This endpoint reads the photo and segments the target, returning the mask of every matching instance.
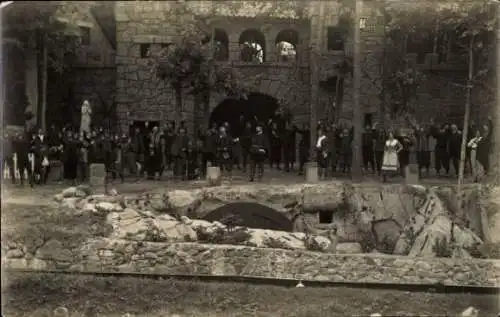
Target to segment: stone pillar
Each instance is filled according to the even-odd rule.
[[[264,61],[267,62],[274,62],[278,61],[278,54],[275,43],[273,38],[269,37],[266,33],[265,51],[264,49],[265,58]]]
[[[405,183],[409,185],[419,184],[419,170],[417,162],[417,152],[412,148],[410,149],[409,158],[409,163],[405,168]]]
[[[215,166],[209,166],[207,167],[206,180],[209,186],[220,186],[221,184],[221,171],[219,167]]]
[[[318,168],[317,162],[307,162],[305,166],[306,183],[316,183],[319,181]]]
[[[90,185],[94,188],[98,188],[105,187],[106,185],[106,172],[105,165],[103,164],[91,164],[90,167],[90,178],[89,176]]]
[[[238,35],[230,33],[229,31],[228,38],[229,42],[228,44],[229,56],[229,60],[230,62],[235,61],[240,61],[240,53],[239,40]]]
[[[317,175],[317,161],[315,147],[317,135],[317,109],[319,98],[319,59],[321,52],[321,44],[324,39],[321,36],[323,32],[324,22],[324,8],[325,2],[312,2],[310,5],[312,11],[311,22],[311,31],[310,42],[311,46],[310,59],[310,87],[311,91],[310,110],[310,133],[311,143],[309,164],[307,165],[306,172],[306,176],[308,174],[313,175],[315,170]]]

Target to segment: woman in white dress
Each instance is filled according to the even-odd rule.
[[[394,138],[393,132],[389,132],[388,137],[385,143],[383,158],[382,167],[381,169],[383,177],[383,181],[385,182],[388,174],[394,175],[398,173],[399,168],[398,153],[404,148],[398,140]]]

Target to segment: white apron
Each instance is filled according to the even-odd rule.
[[[386,171],[393,172],[397,172],[399,168],[399,163],[398,159],[397,150],[400,146],[399,142],[398,141],[394,139],[395,140],[387,140],[385,144],[382,166],[381,170]]]

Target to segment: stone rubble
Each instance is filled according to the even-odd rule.
[[[358,240],[361,235],[371,236],[376,243],[383,243],[386,248],[382,252],[420,257],[433,257],[438,256],[435,246],[437,239],[443,239],[451,244],[451,228],[452,222],[444,204],[433,190],[418,186],[411,186],[394,195],[389,187],[375,197],[372,192],[341,183],[314,185],[268,186],[261,187],[249,186],[226,186],[187,190],[172,190],[162,194],[147,193],[137,197],[126,197],[119,195],[93,195],[87,186],[69,187],[53,197],[61,205],[75,210],[79,213],[89,212],[106,214],[108,223],[114,228],[111,238],[139,241],[184,242],[198,241],[199,232],[206,237],[219,234],[227,228],[219,222],[210,222],[198,219],[193,219],[226,204],[241,201],[257,201],[261,204],[286,213],[290,212],[286,205],[299,205],[304,216],[316,210],[338,210],[333,217],[333,226],[339,229],[337,233],[340,241],[331,252],[355,254],[363,252],[363,247]],[[289,249],[307,249],[306,234],[299,232],[290,233],[270,230],[248,228],[248,245],[260,247],[275,247]],[[470,258],[469,250],[482,243],[481,238],[470,229],[455,225],[453,232],[454,239],[452,257]],[[312,228],[307,224],[310,239],[323,251],[328,251],[331,240],[323,236],[325,231]],[[409,200],[413,196],[412,209],[408,203],[399,212],[387,206]]]

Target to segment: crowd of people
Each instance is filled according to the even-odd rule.
[[[54,161],[62,162],[63,179],[75,183],[88,181],[89,167],[92,163],[103,163],[110,178],[123,181],[128,174],[136,178],[163,179],[166,171],[171,171],[175,180],[190,180],[205,176],[209,165],[218,165],[224,175],[230,178],[234,169],[247,173],[250,181],[259,180],[263,177],[265,162],[269,163],[271,168],[282,169],[286,172],[296,171],[300,174],[304,173],[304,165],[310,159],[311,149],[310,131],[308,125],[296,126],[287,120],[271,119],[266,123],[242,118],[233,127],[227,122],[213,125],[205,131],[190,134],[183,121],[177,128],[174,122],[166,122],[160,126],[151,125],[147,122],[142,126],[132,124],[126,133],[119,134],[100,128],[93,128],[90,132],[80,131],[69,126],[58,129],[53,126],[46,132],[40,129],[11,135],[3,134],[3,158],[10,171],[12,181],[22,184],[28,181],[30,185],[47,183],[49,174]],[[389,175],[401,175],[411,160],[411,154],[415,152],[415,159],[422,177],[428,176],[432,168],[439,175],[450,174],[450,166],[458,174],[462,137],[461,131],[453,124],[435,125],[433,121],[423,126],[409,121],[411,128],[394,130],[367,125],[362,138],[362,161],[364,172],[382,175],[384,179]],[[332,123],[318,122],[317,140],[314,146],[320,177],[324,179],[341,174],[349,174],[351,170],[352,156],[353,128]],[[467,143],[466,172],[477,179],[480,168],[488,173],[490,142],[493,128],[490,121],[484,125],[470,125]],[[431,166],[431,154],[434,153],[434,166]],[[15,178],[16,173],[21,179]]]
[[[371,172],[383,176],[384,180],[389,176],[399,175],[404,176],[405,169],[413,160],[418,167],[419,177],[429,177],[432,169],[437,176],[451,176],[451,167],[453,167],[454,176],[458,177],[462,143],[462,132],[456,124],[435,124],[434,119],[425,124],[419,124],[414,120],[408,120],[408,129],[387,129],[380,127],[367,125],[362,135],[362,165],[365,173]],[[319,123],[317,148],[320,177],[325,178],[329,175],[335,175],[336,172],[349,173],[352,162],[352,152],[353,128],[342,127],[334,123],[330,124]],[[464,173],[477,181],[481,172],[484,175],[488,173],[490,165],[489,158],[493,129],[492,120],[488,116],[488,123],[480,125],[472,121],[468,129],[466,144]],[[430,159],[433,153],[434,160]]]

